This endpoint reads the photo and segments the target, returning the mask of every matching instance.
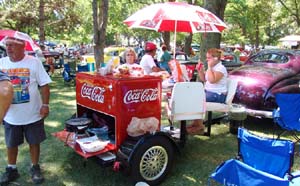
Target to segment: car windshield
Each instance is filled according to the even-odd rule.
[[[118,56],[119,55],[119,51],[111,51],[106,54],[109,56]]]
[[[178,54],[177,56],[176,54],[176,59],[179,60],[186,60],[186,56],[183,54]]]
[[[288,57],[284,55],[277,53],[265,53],[267,54],[262,54],[257,56],[257,57],[253,59],[254,62],[261,63],[284,63],[288,62]]]

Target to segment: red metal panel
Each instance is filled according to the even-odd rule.
[[[82,105],[89,108],[94,110],[101,111],[108,114],[116,113],[116,105],[114,101],[115,101],[116,93],[115,89],[116,85],[116,81],[112,81],[112,79],[104,78],[99,78],[104,76],[99,76],[87,73],[77,73],[76,82],[76,98],[77,104]]]
[[[115,130],[116,142],[116,146],[119,146],[127,136],[127,127],[133,117],[143,118],[156,117],[159,121],[160,126],[161,114],[161,79],[158,77],[149,76],[139,77],[115,77],[112,75],[102,76],[95,73],[78,73],[76,77],[76,99],[78,106],[78,112],[82,112],[82,108],[85,107],[111,116],[115,118],[116,132]]]

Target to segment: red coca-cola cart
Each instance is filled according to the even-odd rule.
[[[109,128],[109,142],[104,149],[94,152],[86,152],[74,141],[74,137],[70,137],[70,131],[66,130],[61,131],[54,134],[55,136],[63,141],[77,153],[85,158],[97,156],[102,164],[112,164],[115,169],[119,169],[129,174],[129,176],[134,182],[143,181],[151,185],[156,185],[162,181],[170,170],[174,155],[178,149],[178,147],[184,143],[185,139],[185,132],[173,138],[170,132],[160,130],[161,121],[162,81],[160,77],[149,76],[137,77],[122,77],[111,75],[107,75],[103,76],[97,73],[86,72],[77,73],[76,80],[76,95],[77,111],[76,118],[90,118],[91,122],[95,122],[94,115],[106,122]],[[129,136],[127,130],[128,126],[134,118],[156,118],[158,121],[158,127],[156,131],[136,137]]]

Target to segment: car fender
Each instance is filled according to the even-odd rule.
[[[275,102],[275,94],[280,93],[300,93],[300,73],[296,74],[287,78],[282,79],[272,86],[266,93],[264,97],[264,104],[266,108],[276,108],[277,106],[277,104]]]

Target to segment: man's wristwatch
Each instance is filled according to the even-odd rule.
[[[42,107],[49,107],[49,104],[42,104]]]

